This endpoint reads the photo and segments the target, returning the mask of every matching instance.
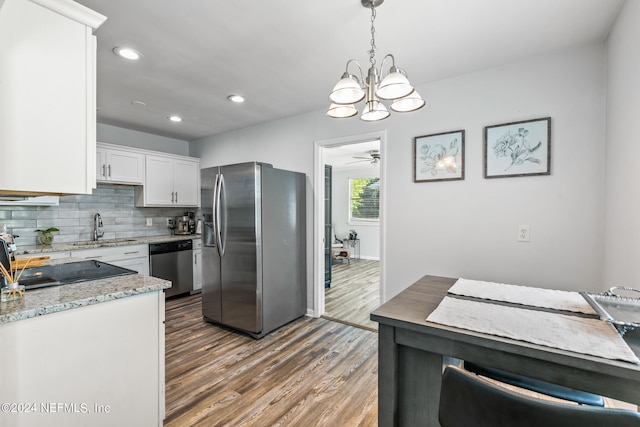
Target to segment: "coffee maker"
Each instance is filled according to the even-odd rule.
[[[185,212],[184,216],[176,217],[174,220],[175,229],[174,230],[174,234],[178,235],[182,235],[193,234],[195,233],[195,218],[194,220],[195,212]]]

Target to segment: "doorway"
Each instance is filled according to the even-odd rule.
[[[384,297],[383,273],[384,269],[384,181],[385,169],[384,160],[386,131],[318,142],[316,146],[315,167],[316,208],[314,212],[315,243],[314,270],[314,314],[366,329],[377,329],[377,323],[369,321],[369,313],[379,306]],[[372,208],[375,204],[375,214]]]

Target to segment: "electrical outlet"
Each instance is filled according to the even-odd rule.
[[[528,225],[518,225],[517,228],[517,241],[520,242],[530,242],[530,226]]]
[[[151,226],[153,225],[153,218],[146,218],[146,226],[150,227]]]

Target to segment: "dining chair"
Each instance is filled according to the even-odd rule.
[[[490,378],[497,381],[560,399],[574,402],[579,404],[604,407],[604,398],[598,395],[548,382],[509,372],[498,369],[476,364],[468,361],[464,361],[464,369],[470,372]]]
[[[508,390],[455,366],[447,366],[443,374],[439,407],[439,421],[442,427],[555,427],[631,427],[640,426],[640,414],[633,411],[558,403],[530,397]]]

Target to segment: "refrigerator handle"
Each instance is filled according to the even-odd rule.
[[[213,220],[212,224],[214,245],[217,249],[218,254],[220,257],[220,252],[218,234],[218,213],[219,213],[218,209],[219,203],[218,195],[220,183],[220,174],[217,174],[214,186],[213,193]]]
[[[222,223],[221,218],[221,201],[222,193],[224,185],[224,178],[222,174],[218,174],[217,179],[215,192],[214,199],[214,214],[215,228],[217,245],[217,249],[220,257],[224,257],[224,245],[222,241],[222,232],[221,227]]]

